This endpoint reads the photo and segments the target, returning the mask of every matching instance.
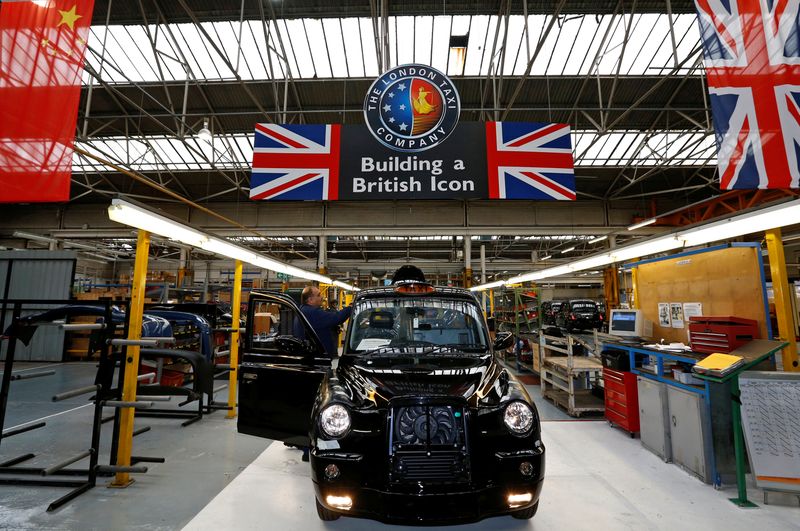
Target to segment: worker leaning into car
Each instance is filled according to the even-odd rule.
[[[300,309],[320,339],[323,346],[327,354],[332,358],[337,356],[338,350],[334,341],[334,336],[338,331],[338,326],[345,322],[350,316],[353,308],[349,306],[339,311],[326,311],[321,308],[322,298],[319,288],[312,286],[308,286],[303,289],[301,296],[301,305]]]

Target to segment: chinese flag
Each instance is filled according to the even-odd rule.
[[[0,6],[0,202],[46,202],[67,201],[69,197],[74,138],[80,94],[84,55],[91,22],[94,0],[4,0]]]

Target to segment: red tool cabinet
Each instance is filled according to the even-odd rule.
[[[619,371],[603,367],[603,373],[605,400],[605,418],[612,424],[616,425],[629,432],[632,438],[640,429],[637,382],[635,373]]]
[[[745,344],[759,337],[758,323],[754,320],[731,316],[691,316],[689,326],[689,334],[692,351],[707,353],[728,353]]]

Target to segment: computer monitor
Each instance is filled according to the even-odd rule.
[[[609,334],[624,337],[648,337],[652,335],[652,322],[646,320],[640,310],[636,309],[611,309],[608,321],[609,325]]]

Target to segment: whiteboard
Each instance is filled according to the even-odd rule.
[[[743,428],[752,472],[756,480],[756,486],[764,489],[791,492],[800,492],[800,407],[800,373],[746,371],[739,376],[741,395]]]

